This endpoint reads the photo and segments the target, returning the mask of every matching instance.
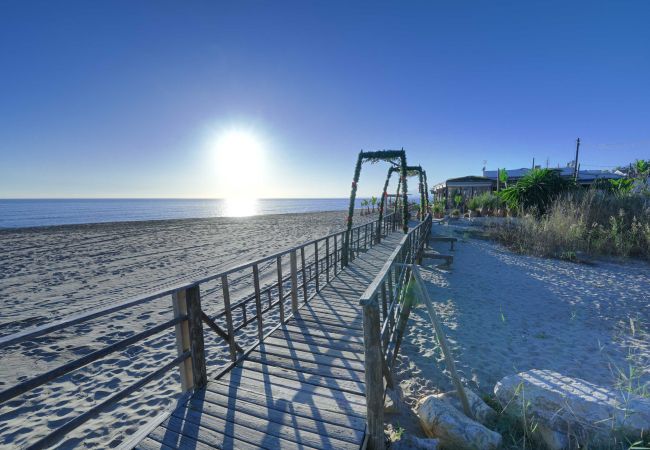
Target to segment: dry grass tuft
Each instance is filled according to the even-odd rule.
[[[520,214],[521,218],[494,226],[490,231],[490,235],[514,251],[533,255],[573,260],[578,259],[579,254],[620,256],[621,257],[634,257],[650,260],[650,198],[642,195],[630,195],[622,196],[596,190],[567,193],[553,201],[545,214],[539,217],[534,214]]]

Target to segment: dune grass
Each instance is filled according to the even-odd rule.
[[[490,231],[490,235],[514,251],[533,255],[573,260],[578,258],[580,254],[631,257],[650,260],[650,198],[643,195],[618,195],[593,189],[584,191],[573,191],[555,198],[548,207],[545,214],[541,215],[522,211],[519,218],[494,226]]]

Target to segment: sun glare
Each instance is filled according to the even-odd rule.
[[[252,132],[234,129],[225,131],[218,136],[214,146],[216,159],[219,193],[229,201],[238,199],[250,201],[259,198],[262,194],[264,174],[264,148],[259,138]]]

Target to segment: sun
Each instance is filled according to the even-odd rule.
[[[260,139],[251,131],[239,129],[231,129],[218,134],[214,144],[215,158],[219,188],[224,198],[231,199],[240,198],[253,199],[261,197],[263,187],[262,180],[264,176],[264,160],[265,156],[264,147]]]

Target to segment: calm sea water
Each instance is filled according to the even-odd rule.
[[[346,210],[348,206],[348,199],[261,199],[255,200],[171,199],[90,199],[0,200],[0,228],[10,228],[125,221],[137,221],[163,219],[227,217],[342,210]]]

